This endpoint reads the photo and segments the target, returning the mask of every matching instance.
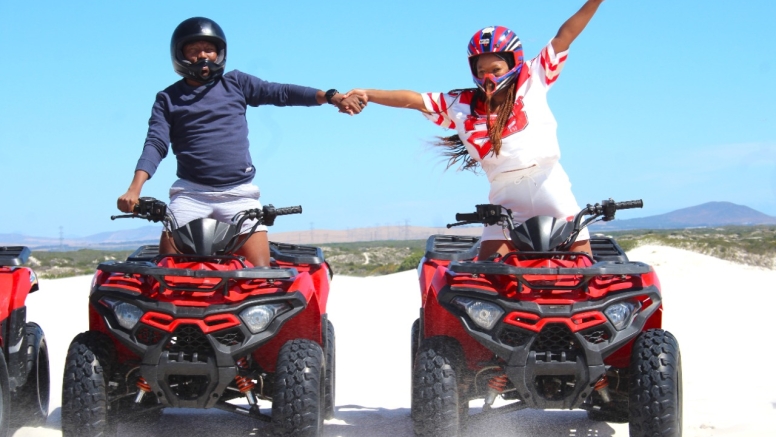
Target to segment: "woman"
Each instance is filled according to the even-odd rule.
[[[566,59],[569,47],[586,26],[604,0],[588,0],[581,9],[563,24],[556,35],[537,57],[525,62],[519,38],[509,29],[499,26],[486,27],[474,34],[468,46],[470,68],[477,88],[451,91],[447,93],[420,93],[404,90],[353,89],[345,97],[357,96],[363,103],[370,102],[393,107],[419,110],[438,126],[458,130],[456,135],[440,138],[438,145],[445,147],[445,156],[449,157],[448,168],[458,161],[463,169],[482,167],[490,182],[489,202],[511,208],[516,223],[537,215],[546,215],[564,219],[574,215],[581,209],[574,198],[568,177],[559,163],[560,154],[556,132],[557,124],[547,103],[546,94],[558,77]],[[484,260],[496,253],[503,254],[513,249],[502,228],[490,225],[483,230],[479,257]],[[588,230],[582,230],[571,250],[591,252]]]

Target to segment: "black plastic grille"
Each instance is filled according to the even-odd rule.
[[[197,326],[193,325],[180,325],[175,331],[165,347],[172,354],[181,352],[187,355],[195,354],[204,355],[212,353],[212,348],[207,338]]]
[[[167,382],[175,395],[184,400],[192,400],[196,399],[204,394],[209,384],[209,379],[207,376],[199,375],[192,376],[188,375],[170,375]]]
[[[220,343],[226,346],[233,346],[240,345],[245,340],[245,336],[240,329],[232,329],[222,332],[224,333],[213,334],[214,338]]]
[[[582,333],[582,334],[586,341],[592,344],[599,344],[606,343],[611,339],[611,335],[607,329],[603,327],[596,327],[588,330]]]
[[[161,331],[151,328],[147,326],[142,326],[138,328],[135,334],[137,341],[147,346],[152,346],[158,343],[162,338],[163,334]]]
[[[498,340],[503,344],[507,346],[514,347],[520,347],[525,345],[529,341],[533,334],[527,331],[521,329],[509,327],[504,327],[498,336]]]
[[[533,344],[531,350],[539,352],[558,352],[578,350],[579,346],[574,336],[565,324],[557,323],[552,323],[546,325],[539,334]]]

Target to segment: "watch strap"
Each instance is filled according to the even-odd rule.
[[[325,96],[326,101],[330,104],[334,104],[332,102],[332,98],[339,92],[335,89],[328,89],[330,90],[326,91]]]

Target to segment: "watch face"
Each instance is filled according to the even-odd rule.
[[[332,104],[331,99],[339,92],[335,89],[330,89],[325,93],[325,97],[328,103]]]

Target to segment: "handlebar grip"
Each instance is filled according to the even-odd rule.
[[[643,202],[640,198],[639,200],[635,200],[629,201],[618,202],[615,204],[617,209],[620,210],[626,209],[641,208],[643,207]]]
[[[463,222],[477,222],[481,220],[478,214],[476,213],[456,213],[455,217],[456,221]]]
[[[275,210],[275,214],[279,216],[281,215],[300,214],[302,213],[302,206],[300,205],[298,206],[286,207],[280,208],[276,208]]]

